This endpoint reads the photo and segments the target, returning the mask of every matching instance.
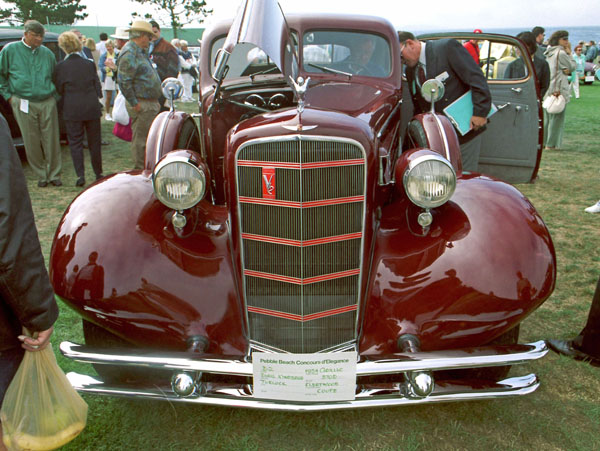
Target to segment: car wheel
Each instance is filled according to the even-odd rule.
[[[156,382],[162,380],[166,382],[170,380],[171,372],[163,370],[148,370],[147,368],[125,367],[106,364],[92,364],[94,368],[103,381],[109,383],[133,383]],[[130,349],[136,346],[118,337],[96,325],[86,320],[82,320],[84,337],[86,345],[103,349],[110,349],[117,353],[119,349]]]
[[[474,368],[459,370],[454,370],[440,371],[435,373],[435,378],[439,380],[458,379],[473,379],[499,381],[505,379],[509,373],[511,366],[507,364],[506,366],[502,366],[478,368]],[[518,343],[520,325],[518,325],[486,344],[486,346],[501,345],[510,345]]]

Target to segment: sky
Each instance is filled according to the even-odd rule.
[[[424,7],[419,7],[419,2],[403,0],[278,0],[285,14],[306,11],[336,13],[340,12],[373,15],[385,17],[398,29],[404,29],[410,31],[421,30],[463,31],[481,28],[484,32],[486,28],[520,28],[529,29],[536,25],[547,27],[597,26],[598,0],[578,0],[572,4],[561,0],[485,0],[477,2],[438,0],[428,0]],[[82,4],[87,6],[88,17],[77,25],[122,26],[127,25],[131,20],[131,13],[136,10],[139,14],[153,11],[134,1],[124,0],[83,0]],[[214,10],[213,15],[206,20],[204,24],[195,26],[206,27],[210,22],[234,16],[241,0],[206,0],[208,7]]]

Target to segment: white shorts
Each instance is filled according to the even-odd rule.
[[[105,79],[103,86],[103,89],[106,91],[112,91],[116,90],[116,84],[112,77],[108,77],[108,75]]]

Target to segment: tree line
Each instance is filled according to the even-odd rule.
[[[0,8],[0,22],[18,26],[23,24],[28,20],[34,19],[44,24],[57,25],[70,25],[79,20],[85,19],[89,14],[85,12],[86,6],[82,4],[82,0],[5,0],[6,3],[14,7]],[[206,8],[206,0],[129,0],[142,4],[151,6],[156,13],[155,17],[149,14],[143,15],[144,19],[153,18],[164,25],[169,26],[173,29],[174,37],[177,37],[177,30],[194,21],[202,22],[207,15],[211,14],[213,10]],[[136,18],[142,17],[135,12],[131,17]]]

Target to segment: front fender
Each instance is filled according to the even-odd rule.
[[[201,142],[198,130],[193,118],[184,112],[167,111],[159,114],[154,120],[150,128],[146,144],[145,169],[151,172],[161,158],[173,150],[181,149],[192,150],[205,157],[202,153]]]
[[[423,351],[483,345],[515,326],[547,299],[553,290],[556,274],[555,251],[548,230],[530,202],[512,186],[490,178],[473,176],[459,179],[452,201],[433,211],[433,223],[425,234],[415,219],[420,210],[404,199],[385,207],[377,235],[368,297],[365,309],[360,345],[361,352],[368,354],[398,352],[396,341],[401,334],[410,333],[419,336]]]
[[[189,223],[179,235],[169,221],[173,211],[162,205],[154,196],[150,178],[139,171],[112,176],[82,192],[67,209],[56,232],[50,259],[50,275],[56,294],[85,318],[136,345],[158,349],[185,350],[190,337],[204,335],[211,343],[206,351],[227,355],[245,353],[247,346],[237,291],[234,284],[226,210],[204,201],[185,213]]]

